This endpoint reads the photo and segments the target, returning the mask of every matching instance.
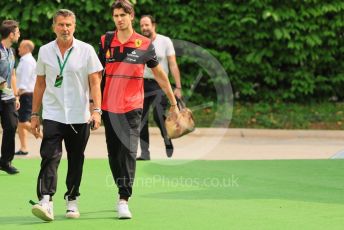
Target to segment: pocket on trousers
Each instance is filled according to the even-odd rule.
[[[130,128],[129,135],[129,149],[131,153],[135,153],[136,154],[138,146],[139,136],[140,131],[139,130],[141,121],[142,109],[138,109],[129,112],[126,117]],[[135,157],[137,156],[132,156]]]
[[[138,130],[140,126],[141,121],[142,109],[138,109],[131,111],[126,114],[126,118],[131,130],[132,129],[134,130],[136,129]]]

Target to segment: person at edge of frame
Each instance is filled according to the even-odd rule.
[[[15,65],[15,58],[13,49],[11,48],[14,43],[17,43],[20,36],[19,23],[14,20],[3,20],[0,26],[1,41],[0,48],[0,99],[0,109],[1,125],[3,130],[1,147],[0,170],[12,175],[19,173],[19,170],[12,165],[12,162],[14,158],[15,150],[15,136],[18,123],[18,110],[20,107],[19,97],[16,95],[17,91],[16,84],[16,76],[14,67]]]

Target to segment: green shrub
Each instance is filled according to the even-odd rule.
[[[142,0],[136,1],[136,10],[135,29],[139,31],[138,18],[143,14],[152,14],[156,16],[158,23],[158,32],[176,39],[188,41],[206,49],[220,62],[228,75],[237,99],[241,101],[294,101],[301,102],[326,100],[330,98],[341,101],[344,97],[344,27],[344,2],[340,0],[325,1],[315,0],[296,1],[298,0],[282,1],[265,0],[257,1],[219,0],[215,1],[197,0]],[[98,0],[65,0],[46,1],[8,0],[0,2],[0,20],[10,18],[18,20],[21,24],[22,38],[30,38],[39,46],[55,38],[51,30],[52,16],[57,8],[68,8],[75,11],[78,19],[76,37],[97,46],[100,35],[114,27],[109,9],[112,1]],[[191,88],[200,69],[200,65],[193,65],[191,61],[184,57],[179,57],[178,61],[181,67],[184,88],[187,94],[192,94],[186,90]],[[198,94],[215,100],[218,95],[214,89],[209,89],[209,85],[226,77],[215,73],[202,80],[202,84],[196,89]]]

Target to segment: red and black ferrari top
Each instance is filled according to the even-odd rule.
[[[120,43],[117,37],[117,31],[115,31],[113,39],[108,50],[106,51],[100,49],[100,55],[104,55],[105,59],[105,74],[106,80],[103,93],[102,110],[103,110],[115,113],[125,113],[138,108],[143,108],[144,91],[143,88],[143,76],[145,65],[146,63],[149,68],[154,68],[159,64],[157,58],[154,47],[150,39],[143,36],[135,32],[132,35],[128,41],[124,43]],[[102,47],[104,48],[105,36],[104,34],[101,38]],[[102,54],[101,52],[107,52]]]

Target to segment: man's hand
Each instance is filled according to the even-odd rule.
[[[183,98],[182,97],[182,92],[181,88],[175,88],[174,91],[175,98],[176,97],[179,99]]]
[[[94,110],[89,121],[90,124],[91,122],[91,129],[94,130],[98,129],[100,127],[101,121],[101,116],[99,112],[96,112]]]
[[[18,97],[16,97],[15,102],[15,107],[17,111],[19,110],[20,106],[20,102]]]
[[[32,133],[35,137],[37,139],[41,137],[40,126],[40,117],[38,116],[31,116],[31,129]]]

